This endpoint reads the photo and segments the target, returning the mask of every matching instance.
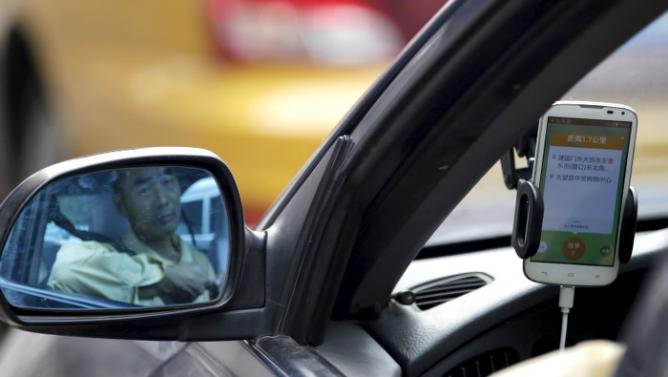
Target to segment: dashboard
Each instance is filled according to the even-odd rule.
[[[366,322],[333,322],[323,345],[318,347],[318,352],[347,375],[462,376],[485,376],[504,367],[558,348],[561,320],[561,314],[558,307],[558,287],[539,284],[529,281],[522,272],[522,262],[509,247],[471,253],[417,260],[412,263],[396,286],[395,293],[409,291],[415,287],[446,277],[475,273],[492,277],[486,285],[424,311],[414,304],[393,298],[377,320]],[[598,288],[577,288],[575,296],[575,304],[569,316],[567,346],[589,339],[619,339],[623,326],[650,268],[655,265],[660,254],[668,248],[668,229],[637,233],[632,261],[622,266],[616,282],[609,286]]]

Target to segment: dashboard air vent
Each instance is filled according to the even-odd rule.
[[[461,296],[481,287],[487,284],[493,280],[490,276],[480,273],[465,273],[467,274],[456,275],[443,278],[415,287],[411,289],[417,306],[423,311]]]
[[[446,372],[443,376],[446,377],[485,377],[495,372],[519,362],[519,355],[513,348],[502,348],[479,355],[460,364]]]

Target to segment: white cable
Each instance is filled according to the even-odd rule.
[[[562,316],[562,323],[560,343],[560,349],[562,352],[565,348],[567,330],[568,318],[569,310],[573,307],[575,287],[571,286],[564,286],[560,286],[559,301],[559,307],[561,308]]]
[[[567,331],[568,316],[568,313],[563,313],[562,316],[561,339],[560,337],[560,349],[562,352],[565,348],[565,344]]]

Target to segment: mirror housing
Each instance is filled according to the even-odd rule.
[[[12,191],[0,206],[0,237],[3,253],[13,228],[22,211],[40,191],[55,181],[74,176],[118,169],[142,167],[174,166],[204,170],[215,180],[227,213],[229,244],[228,267],[224,286],[217,298],[206,302],[152,307],[118,306],[81,309],[71,308],[37,308],[13,306],[4,293],[0,291],[0,319],[12,326],[31,331],[63,335],[152,340],[157,339],[185,340],[238,339],[268,334],[272,329],[271,320],[274,309],[265,307],[264,235],[247,229],[244,225],[239,193],[229,169],[216,155],[206,150],[194,148],[165,147],[161,148],[147,148],[113,152],[65,161],[45,168],[29,177]]]

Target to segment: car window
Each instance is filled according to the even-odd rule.
[[[182,203],[182,210],[184,213],[184,219],[187,219],[191,229],[195,233],[202,233],[202,219],[203,205],[203,201],[191,201],[189,202]],[[186,225],[183,226],[186,227],[186,231],[187,229]]]
[[[665,127],[668,116],[668,23],[668,15],[664,14],[622,46],[580,80],[574,87],[563,96],[562,100],[583,100],[619,103],[631,106],[637,111],[639,121],[631,185],[637,188],[639,199],[639,218],[668,217],[668,172],[665,168],[665,162],[668,155],[668,132]],[[497,162],[446,219],[429,240],[427,245],[443,244],[511,234],[514,211],[515,191],[510,191],[504,185],[500,166]]]
[[[668,63],[668,14],[664,14],[628,42],[593,70],[565,95],[563,99],[590,99],[594,101],[600,101],[622,103],[633,107],[637,112],[639,120],[632,178],[632,183],[638,191],[639,201],[639,217],[664,217],[668,215],[668,172],[665,168],[665,162],[668,155],[668,133],[665,126],[668,118]]]

